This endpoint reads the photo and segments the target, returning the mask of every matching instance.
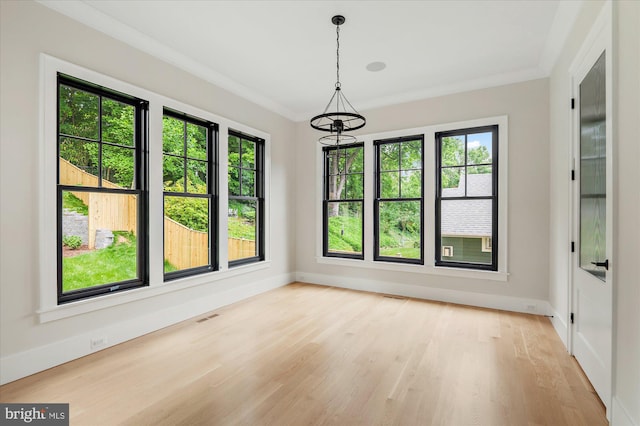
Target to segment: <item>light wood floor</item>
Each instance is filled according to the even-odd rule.
[[[607,425],[602,405],[574,360],[567,353],[547,318],[536,316],[409,299],[297,283],[267,293],[35,375],[0,387],[1,402],[70,402],[71,425],[238,425],[297,425],[320,424],[343,425]]]

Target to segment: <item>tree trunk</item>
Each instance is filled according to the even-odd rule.
[[[339,162],[340,150],[336,149],[329,154],[333,159],[330,172],[329,181],[329,200],[337,200],[342,199],[342,193],[344,190],[346,183],[347,174],[355,159],[358,153],[358,150],[353,150],[349,156],[347,157],[345,166],[343,170],[339,170]],[[332,203],[329,212],[329,217],[339,216],[339,203]]]

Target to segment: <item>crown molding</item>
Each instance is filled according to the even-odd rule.
[[[68,17],[129,45],[217,86],[290,120],[295,120],[296,114],[291,110],[222,74],[192,59],[178,51],[169,47],[131,27],[101,12],[81,1],[55,0],[36,0],[36,2]]]

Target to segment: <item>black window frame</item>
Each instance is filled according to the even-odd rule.
[[[57,255],[57,303],[60,305],[80,300],[142,287],[149,286],[148,226],[148,126],[149,102],[136,97],[62,73],[57,73],[56,92],[56,199]],[[88,288],[63,292],[63,252],[62,248],[63,230],[63,191],[126,194],[137,195],[137,237],[137,265],[138,277],[134,279],[104,284]],[[134,107],[134,176],[135,188],[130,189],[123,188],[119,189],[102,187],[102,155],[99,154],[98,165],[98,186],[94,187],[60,184],[60,138],[70,138],[98,144],[100,153],[104,145],[112,146],[117,144],[103,140],[102,129],[102,101],[103,97]],[[70,135],[62,134],[60,126],[60,86],[67,86],[90,93],[99,97],[98,128],[98,139],[93,139]]]
[[[425,230],[424,209],[424,195],[425,187],[424,182],[425,174],[425,149],[424,134],[418,134],[414,135],[375,140],[373,142],[375,157],[375,168],[374,172],[375,178],[374,209],[374,261],[379,261],[406,264],[413,264],[424,265],[424,234]],[[380,255],[380,236],[379,232],[380,224],[379,216],[380,210],[380,203],[387,202],[406,202],[409,201],[417,201],[420,205],[420,258],[416,259],[387,256]],[[402,169],[402,142],[421,141],[421,190],[420,197],[402,197],[401,180],[399,178],[399,193],[400,197],[390,198],[385,198],[381,197],[381,163],[380,146],[390,144],[399,144],[398,165],[398,174],[409,169]]]
[[[360,260],[364,260],[365,242],[365,233],[364,231],[366,218],[364,213],[365,201],[364,196],[365,188],[364,175],[365,151],[363,142],[357,142],[355,143],[332,146],[325,146],[322,148],[323,156],[323,239],[323,257],[343,258]],[[362,253],[334,252],[329,251],[329,223],[328,206],[330,202],[340,202],[361,203],[362,219],[362,226],[361,233],[362,239],[361,243]],[[354,199],[349,198],[333,199],[329,199],[330,195],[330,157],[329,152],[350,149],[351,149],[358,148],[362,149],[363,161],[363,170],[360,172],[349,172],[345,171],[345,175],[353,175],[360,174],[363,180],[362,185],[363,191],[362,198]]]
[[[180,158],[184,161],[184,175],[185,183],[183,192],[163,191],[163,207],[162,212],[164,216],[164,202],[167,196],[209,199],[209,230],[208,235],[209,263],[205,265],[163,273],[165,282],[177,279],[206,273],[218,270],[218,219],[219,215],[218,202],[218,175],[217,171],[218,155],[218,134],[219,124],[199,118],[164,106],[163,111],[163,118],[166,116],[183,122],[185,127],[184,136],[184,155],[166,153],[162,149],[163,161],[165,156]],[[186,127],[187,123],[203,127],[207,130],[207,194],[189,192],[186,184],[187,166],[187,160],[202,160],[187,156],[187,136]],[[165,237],[163,231],[163,259],[165,251]]]
[[[498,190],[499,186],[499,125],[496,124],[435,133],[436,165],[435,169],[436,179],[435,210],[435,266],[469,269],[477,270],[498,271],[499,264],[498,259],[498,250],[499,196]],[[442,243],[441,226],[441,206],[442,200],[480,200],[489,198],[492,202],[491,264],[443,260],[441,250]],[[467,188],[465,184],[465,196],[459,197],[442,197],[442,169],[461,167],[467,168],[491,164],[492,170],[492,196],[467,196]],[[492,132],[492,142],[491,163],[475,164],[468,164],[468,152],[467,135]],[[463,166],[442,166],[442,139],[450,136],[465,136],[465,161]],[[465,172],[465,179],[468,174]]]
[[[239,138],[239,148],[242,153],[242,140],[246,140],[255,144],[255,169],[249,169],[255,171],[255,196],[232,195],[229,191],[228,196],[228,200],[248,201],[252,201],[256,202],[256,248],[257,254],[254,256],[238,259],[228,261],[229,268],[259,262],[265,260],[265,140],[259,137],[229,128],[228,133],[228,137],[234,137]],[[242,166],[242,162],[240,158],[240,163],[237,167],[239,170],[239,194],[242,194],[242,184],[241,171],[248,168]],[[227,147],[230,141],[227,140]],[[229,171],[226,175],[229,176]],[[227,165],[229,160],[227,159]]]

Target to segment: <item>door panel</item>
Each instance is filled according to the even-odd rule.
[[[573,327],[572,350],[574,355],[605,405],[609,408],[611,391],[612,286],[608,262],[611,238],[610,213],[612,205],[607,193],[611,187],[610,134],[610,94],[606,92],[610,85],[609,64],[606,50],[602,49],[591,57],[591,63],[582,64],[583,74],[574,73],[575,91],[578,95],[577,128],[575,148],[578,184],[576,191],[574,218],[578,248],[572,267],[573,287],[573,310],[576,319]]]

